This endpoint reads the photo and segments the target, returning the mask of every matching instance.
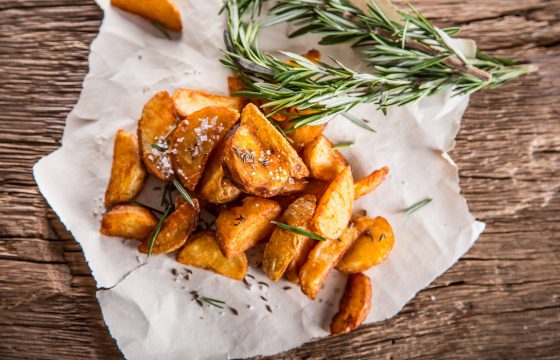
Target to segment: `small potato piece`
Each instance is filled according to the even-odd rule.
[[[208,161],[204,172],[199,183],[199,187],[198,191],[199,195],[211,203],[216,204],[224,204],[235,200],[242,192],[229,181],[225,175],[222,165],[222,158],[226,142],[222,141],[212,153]]]
[[[152,232],[156,226],[158,221],[151,211],[141,206],[133,204],[122,204],[114,207],[105,214],[102,220],[100,230],[101,234],[108,236],[120,237],[139,240],[145,240]]]
[[[351,217],[352,213],[353,200],[354,192],[352,175],[350,166],[347,166],[329,185],[319,200],[311,225],[312,230],[328,239],[336,239],[340,237],[346,228]]]
[[[382,217],[377,217],[374,219],[363,217],[355,219],[355,226],[361,234],[337,265],[336,268],[340,271],[349,274],[362,272],[385,261],[388,257],[394,245],[394,235],[391,227],[387,220]]]
[[[160,151],[152,147],[152,144],[157,144],[166,136],[176,123],[177,117],[173,103],[169,95],[166,91],[162,91],[154,95],[143,108],[142,116],[138,124],[138,138],[140,143],[142,158],[147,170],[158,178],[164,181],[169,181],[173,175],[173,171],[168,151]]]
[[[172,252],[184,245],[192,231],[196,228],[198,222],[199,204],[197,200],[193,199],[195,206],[193,207],[188,203],[184,203],[177,208],[164,220],[163,225],[154,242],[151,254],[159,254]],[[150,239],[148,238],[139,246],[138,250],[143,253],[147,253],[149,245]]]
[[[320,290],[323,283],[327,276],[348,249],[357,238],[359,234],[356,228],[351,223],[339,239],[320,241],[317,242],[309,254],[307,260],[301,268],[299,276],[299,280],[302,291],[311,299],[314,299]]]
[[[236,97],[231,97],[213,94],[211,93],[185,88],[179,88],[174,94],[172,98],[177,112],[181,117],[185,117],[205,107],[212,106],[222,106],[238,112],[242,111],[244,104],[243,99]]]
[[[383,181],[386,176],[389,172],[389,168],[386,166],[382,168],[374,171],[370,174],[358,180],[354,184],[354,201],[361,197],[371,192],[377,188]]]
[[[113,160],[110,179],[105,194],[105,207],[109,208],[115,204],[127,202],[133,200],[138,193],[142,189],[147,173],[143,164],[140,156],[138,140],[136,135],[123,130],[118,130],[114,144]]]
[[[306,236],[276,227],[273,232],[265,248],[263,258],[263,271],[267,277],[274,281],[276,281],[281,278],[290,263],[302,245]],[[314,196],[308,195],[299,198],[289,205],[279,221],[289,225],[304,230],[309,231],[308,226],[315,209],[316,200]]]
[[[306,145],[312,142],[321,135],[326,125],[306,125],[290,131],[288,135],[293,141],[292,145],[297,152],[300,153],[303,151]],[[282,122],[281,127],[285,130],[290,128],[294,125],[289,122]]]
[[[231,208],[220,212],[216,221],[216,235],[223,254],[228,258],[233,258],[238,256],[271,234],[275,226],[271,221],[277,219],[281,212],[281,206],[276,202],[271,200],[255,197],[248,197],[242,200],[241,206]]]
[[[156,21],[168,29],[178,32],[182,30],[182,22],[181,15],[178,9],[171,0],[111,0],[111,4],[126,11],[143,17],[150,20]]]
[[[229,259],[224,256],[219,247],[214,232],[210,231],[203,231],[190,236],[187,243],[177,255],[176,260],[180,263],[208,270],[236,280],[242,280],[247,272],[248,261],[246,255],[243,253],[235,257]]]
[[[305,146],[303,154],[303,158],[310,171],[312,177],[320,180],[331,181],[348,165],[344,158],[336,149],[332,149],[332,145],[326,137],[319,135],[316,139]]]
[[[192,113],[184,120],[179,125],[173,133],[170,142],[170,150],[172,163],[175,174],[183,185],[189,190],[193,191],[198,183],[211,152],[239,119],[239,113],[226,107],[209,106]]]
[[[371,309],[372,291],[371,281],[367,276],[361,273],[349,275],[343,296],[340,301],[339,310],[331,322],[331,334],[335,335],[348,332],[360,326],[366,319]]]

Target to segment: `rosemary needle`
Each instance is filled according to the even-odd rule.
[[[194,207],[194,203],[191,197],[187,191],[177,180],[173,180],[173,183],[179,192],[190,205]]]
[[[404,210],[405,215],[407,216],[417,211],[431,202],[433,200],[430,198],[426,198],[414,204],[408,208]]]
[[[354,143],[352,142],[341,142],[343,143],[339,143],[333,146],[332,145],[332,149],[337,149],[350,148],[354,146]]]
[[[166,218],[168,217],[171,212],[172,208],[170,205],[166,210],[164,214],[160,217],[159,221],[150,238],[150,241],[148,247],[147,257],[149,257],[151,254],[153,246],[158,235]]]
[[[281,228],[285,230],[293,232],[297,234],[303,235],[316,240],[324,241],[327,239],[317,234],[310,232],[279,222],[275,221],[270,222]]]

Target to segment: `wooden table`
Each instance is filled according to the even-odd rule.
[[[477,93],[472,98],[452,155],[460,167],[461,186],[474,214],[487,223],[487,229],[475,246],[451,269],[418,295],[395,318],[382,323],[361,328],[351,334],[317,341],[276,357],[280,359],[321,358],[439,358],[553,358],[560,355],[560,146],[560,0],[545,0],[416,0],[415,4],[439,25],[463,25],[464,36],[476,38],[482,49],[539,65],[540,71],[496,90]],[[80,249],[38,192],[31,170],[37,160],[58,148],[66,116],[76,102],[88,67],[88,49],[98,30],[103,14],[92,0],[0,0],[0,359],[110,359],[122,357],[104,325],[95,296],[95,285]]]

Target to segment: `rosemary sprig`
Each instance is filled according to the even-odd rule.
[[[160,218],[156,227],[152,233],[150,239],[148,247],[147,256],[148,257],[151,255],[152,249],[156,239],[162,227],[165,220],[170,214],[173,208],[172,206],[168,206],[165,211],[164,213]]]
[[[324,241],[327,239],[317,234],[310,232],[294,227],[291,226],[284,223],[275,221],[270,222],[281,228],[285,230],[293,232],[300,235],[303,235],[316,240]]]
[[[403,211],[406,216],[410,215],[430,203],[433,200],[430,198],[426,198],[414,204],[408,208]]]
[[[170,40],[172,39],[171,36],[168,31],[164,28],[162,24],[157,21],[153,20],[152,23],[153,26],[163,34],[166,38]]]
[[[193,201],[187,190],[183,187],[181,183],[174,179],[172,182],[175,187],[183,197],[190,205],[194,207],[195,206]]]
[[[197,299],[212,306],[214,306],[223,309],[224,307],[222,306],[226,303],[225,302],[220,300],[204,296],[198,296]]]
[[[352,142],[341,142],[343,143],[339,143],[332,146],[332,149],[339,149],[350,148],[354,146],[354,143]]]
[[[322,124],[362,103],[374,103],[381,109],[413,103],[425,97],[449,90],[456,94],[468,94],[483,88],[493,88],[507,81],[531,71],[530,66],[516,66],[480,53],[473,59],[467,59],[449,42],[449,36],[458,33],[457,28],[440,30],[436,28],[419,12],[411,7],[412,13],[399,12],[404,19],[403,23],[390,20],[376,3],[372,2],[365,13],[351,5],[347,0],[275,0],[276,5],[271,10],[272,18],[265,24],[270,25],[286,21],[294,22],[299,27],[294,36],[311,32],[321,34],[323,43],[351,42],[362,49],[365,59],[372,67],[371,73],[356,72],[333,59],[333,65],[322,62],[314,63],[298,55],[282,52],[289,59],[288,63],[259,50],[257,41],[260,25],[257,21],[242,22],[249,8],[254,9],[266,0],[227,0],[228,28],[225,34],[226,49],[223,64],[238,73],[245,83],[248,90],[239,92],[240,96],[269,99],[263,106],[269,108],[269,116],[289,107],[314,110],[291,120],[296,128],[301,126]]]

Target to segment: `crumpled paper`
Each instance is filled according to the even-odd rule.
[[[114,136],[118,128],[134,131],[144,103],[157,91],[188,87],[225,94],[228,71],[219,63],[225,19],[219,14],[220,1],[177,0],[184,22],[184,31],[169,40],[147,21],[111,7],[108,0],[97,0],[105,15],[99,34],[92,45],[89,59],[90,71],[85,79],[79,101],[67,118],[62,147],[37,163],[33,170],[40,190],[62,221],[81,245],[98,287],[97,296],[109,330],[127,359],[221,359],[273,354],[296,347],[315,338],[326,336],[330,320],[336,311],[346,278],[334,270],[316,301],[310,301],[291,283],[282,281],[272,284],[256,266],[260,256],[259,250],[250,251],[251,266],[246,284],[195,268],[187,269],[174,261],[174,254],[146,257],[136,252],[137,242],[99,235],[99,221],[103,211],[102,200],[110,171]],[[325,132],[332,142],[353,141],[354,148],[341,150],[352,166],[356,179],[386,164],[392,171],[379,189],[355,202],[355,211],[366,210],[369,216],[383,215],[394,227],[396,243],[388,261],[368,271],[374,290],[372,309],[366,324],[391,318],[418,292],[457,261],[472,245],[485,227],[470,214],[460,191],[457,168],[446,152],[452,148],[468,98],[445,93],[402,108],[391,108],[386,117],[370,105],[359,106],[353,113],[369,120],[376,133],[367,132],[343,118],[332,120]],[[287,39],[285,26],[266,30],[260,41],[261,48],[272,51],[280,49],[302,54],[317,42],[315,38]],[[366,69],[357,56],[343,47],[319,48],[325,56],[331,55],[351,66]],[[190,291],[225,301],[225,307],[198,306]],[[403,210],[426,197],[434,198],[431,203],[410,216],[403,216]],[[158,184],[152,181],[147,184],[145,194]]]

